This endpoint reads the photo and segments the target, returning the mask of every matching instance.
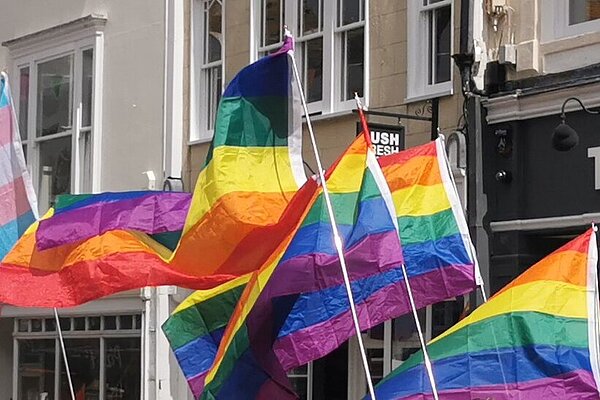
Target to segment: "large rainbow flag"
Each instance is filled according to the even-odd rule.
[[[37,202],[31,178],[28,172],[22,148],[21,139],[17,122],[15,116],[7,75],[2,72],[0,76],[0,260],[6,255],[26,229],[37,219]]]
[[[597,269],[598,264],[596,233],[590,229],[536,264],[500,291],[466,318],[435,339],[427,346],[440,398],[445,400],[474,399],[571,400],[600,399],[599,303]],[[409,400],[425,400],[433,398],[424,367],[422,352],[413,355],[375,387],[378,400],[404,399]]]
[[[203,270],[205,274],[229,274],[240,275],[255,270],[288,233],[277,228],[279,220],[294,194],[305,181],[301,152],[301,110],[289,52],[293,50],[293,39],[287,36],[282,48],[276,53],[263,58],[243,69],[231,82],[223,94],[217,113],[214,137],[205,166],[198,178],[181,240],[172,260],[183,271]],[[266,234],[273,240],[264,240]]]

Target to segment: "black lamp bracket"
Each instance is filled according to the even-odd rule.
[[[561,109],[561,114],[560,116],[563,123],[565,123],[566,119],[565,107],[568,102],[570,101],[574,101],[578,103],[585,112],[589,114],[596,115],[600,114],[600,110],[591,110],[587,109],[581,100],[575,97],[568,97],[563,103]]]

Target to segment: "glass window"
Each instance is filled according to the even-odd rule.
[[[86,339],[65,339],[65,346],[68,357],[71,378],[76,399],[95,400],[99,400],[100,378],[100,339],[96,338],[88,338]],[[66,369],[61,357],[60,384],[59,399],[70,399],[70,392]]]
[[[19,356],[18,371],[18,398],[24,400],[36,400],[43,399],[50,400],[54,399],[54,392],[55,348],[56,343],[54,339],[36,340],[19,340],[18,345]]]
[[[71,155],[72,145],[70,136],[64,136],[41,142],[39,146],[39,168],[41,172],[39,183],[40,191],[40,198],[50,206],[54,204],[57,195],[68,193],[71,191]]]
[[[223,44],[222,26],[223,22],[223,9],[221,0],[199,0],[200,11],[195,13],[199,28],[198,30],[195,51],[200,61],[197,70],[194,74],[194,79],[196,83],[196,94],[193,100],[193,109],[197,104],[198,113],[192,115],[194,128],[191,140],[208,139],[212,136],[216,115],[222,92]]]
[[[93,80],[93,49],[88,49],[82,52],[82,80],[81,84],[82,90],[82,120],[81,127],[91,127],[92,118]]]
[[[72,112],[72,86],[73,64],[73,55],[63,57],[38,64],[37,91],[37,136],[45,136],[71,130]]]
[[[261,5],[262,33],[261,42],[261,46],[267,46],[279,43],[282,39],[283,18],[284,12],[284,2],[281,0],[262,0]]]
[[[429,67],[429,83],[434,84],[450,81],[451,60],[450,56],[451,24],[451,10],[450,6],[445,6],[431,11],[428,16],[429,24],[431,32],[429,38],[429,54],[430,58]]]
[[[569,25],[573,25],[593,20],[600,19],[600,0],[569,0]]]
[[[69,362],[69,367],[76,397],[83,400],[137,400],[141,398],[141,333],[136,321],[141,321],[141,314],[133,315],[113,316],[65,317],[59,318],[63,327],[64,341]],[[15,336],[17,340],[18,400],[71,400],[65,366],[60,349],[60,343],[55,332],[54,319],[18,319],[15,328]],[[117,329],[100,331],[100,319],[116,321]],[[45,332],[53,332],[50,338],[38,337]]]
[[[106,400],[137,400],[141,398],[141,388],[140,383],[141,367],[141,342],[140,338],[116,338],[105,340],[105,377],[106,375],[105,392]]]
[[[29,107],[29,85],[30,71],[29,67],[25,67],[20,69],[19,92],[19,117],[18,115],[20,134],[22,140],[27,140]]]
[[[304,400],[308,399],[309,385],[310,374],[309,370],[312,366],[312,364],[308,364],[303,366],[298,367],[288,372],[288,376],[294,390],[300,399]]]
[[[341,47],[341,68],[340,101],[353,100],[356,92],[360,97],[364,97],[364,59],[365,55],[364,50],[365,46],[364,37],[364,2],[360,0],[338,0],[338,18],[339,32]],[[356,23],[362,23],[358,27]]]
[[[412,0],[407,2],[407,31],[408,35],[407,52],[407,98],[418,100],[444,95],[451,94],[452,90],[452,62],[451,58],[452,48],[452,0]]]

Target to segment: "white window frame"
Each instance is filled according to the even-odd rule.
[[[337,25],[338,0],[321,0],[323,5],[322,18],[323,23],[322,32],[300,36],[298,30],[298,18],[299,0],[280,0],[285,8],[284,22],[288,27],[296,39],[296,61],[300,70],[302,63],[302,43],[308,40],[323,36],[323,55],[322,100],[308,104],[309,114],[328,114],[349,112],[356,107],[354,99],[341,100],[342,91],[340,78],[342,74],[342,36],[345,31],[358,28],[364,28],[364,66],[363,89],[364,94],[362,100],[364,104],[369,105],[369,23],[369,0],[364,0],[363,17],[362,21],[339,27]],[[251,53],[250,62],[255,61],[267,52],[279,47],[281,43],[265,46],[261,46],[262,14],[262,0],[252,0],[250,29],[253,33],[250,37],[250,45]]]
[[[429,62],[429,55],[426,49],[423,49],[423,43],[429,43],[430,37],[428,18],[428,13],[433,10],[444,7],[450,6],[451,10],[450,17],[451,28],[450,29],[450,51],[452,55],[454,47],[454,18],[455,8],[452,0],[444,0],[425,6],[422,0],[407,0],[407,93],[406,102],[414,102],[453,94],[453,68],[451,64],[450,81],[433,84],[429,84],[428,80],[430,67]],[[422,67],[427,65],[427,69]]]
[[[569,2],[566,0],[544,0],[547,1],[541,9],[542,23],[542,41],[546,42],[575,36],[598,32],[600,31],[600,19],[569,25]]]
[[[65,330],[62,332],[64,339],[99,339],[99,377],[101,383],[105,382],[105,343],[106,339],[122,338],[140,338],[140,391],[143,391],[143,346],[142,329],[135,328],[135,321],[132,329],[120,329],[117,317],[117,327],[115,330],[104,330],[104,319],[107,317],[116,317],[123,315],[131,316],[131,312],[126,314],[84,315],[76,314],[59,318],[61,319],[65,318],[71,320],[70,324],[72,329],[74,318],[82,317],[86,317],[86,329],[81,331]],[[59,382],[59,375],[60,367],[63,362],[62,353],[57,330],[51,331],[45,331],[45,320],[54,319],[50,316],[42,317],[37,317],[31,318],[14,318],[13,343],[13,377],[12,398],[17,399],[19,390],[19,342],[23,340],[55,340],[55,348],[54,391],[52,398],[58,399],[60,387]],[[101,320],[101,325],[99,330],[88,330],[88,318],[98,316]],[[43,331],[39,332],[31,332],[31,319],[42,320]],[[27,321],[29,328],[28,332],[19,332],[19,321],[23,319]],[[102,383],[99,389],[99,399],[105,399],[105,388]],[[143,317],[138,311],[134,316],[140,316],[143,325]]]
[[[190,135],[188,144],[206,143],[212,140],[214,133],[214,129],[205,129],[206,119],[211,117],[214,125],[218,105],[216,104],[215,115],[210,115],[208,95],[209,90],[208,77],[211,69],[221,67],[221,85],[218,89],[223,93],[225,86],[225,42],[226,28],[225,24],[226,6],[226,0],[191,0],[192,8],[190,15],[192,57],[190,64]],[[205,27],[205,4],[213,1],[220,1],[222,14],[221,21],[221,60],[204,64],[206,48]]]
[[[312,400],[313,396],[313,363],[312,361],[306,364],[306,369],[307,367],[306,373],[302,374],[292,371],[288,372],[287,376],[291,379],[293,378],[306,379],[306,390],[307,396],[305,400]]]
[[[20,77],[20,70],[29,66],[29,85],[27,131],[24,135],[23,144],[27,146],[27,160],[36,189],[39,187],[40,178],[39,155],[40,144],[48,140],[66,136],[71,136],[71,193],[80,193],[86,177],[91,176],[91,192],[100,192],[101,178],[102,108],[101,96],[102,92],[104,28],[107,19],[101,17],[86,17],[64,25],[62,29],[54,28],[4,43],[9,49],[12,61],[11,76]],[[37,85],[38,65],[42,63],[63,57],[73,54],[71,129],[55,134],[36,138],[37,113]],[[89,49],[93,49],[93,73],[94,79],[92,87],[91,127],[82,127],[82,62],[83,52]],[[91,135],[91,171],[81,171],[81,147],[86,134]],[[20,84],[15,84],[13,88],[14,99],[20,99]],[[16,112],[19,113],[20,101],[15,101]],[[69,24],[71,29],[64,29]]]

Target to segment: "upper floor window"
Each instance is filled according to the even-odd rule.
[[[541,10],[542,20],[542,37],[543,41],[549,41],[589,33],[600,32],[600,0],[549,0]]]
[[[408,5],[408,22],[407,83],[407,100],[417,100],[451,94],[452,90],[452,62],[451,58],[452,48],[453,6],[451,0],[409,0]]]
[[[596,20],[600,19],[600,0],[569,0],[569,25],[573,25],[583,23],[589,21]]]
[[[222,0],[196,0],[194,4],[193,17],[193,44],[192,79],[193,85],[191,103],[191,115],[192,125],[190,141],[207,141],[212,138],[217,109],[223,89],[223,7]]]
[[[94,173],[94,163],[100,157],[94,157],[94,153],[99,151],[100,133],[96,132],[100,91],[97,87],[96,77],[100,75],[101,61],[97,51],[102,48],[102,33],[96,30],[102,27],[106,20],[98,17],[86,17],[71,23],[74,28],[79,24],[83,27],[76,37],[62,38],[57,31],[51,30],[6,42],[14,61],[14,75],[20,77],[15,94],[19,125],[25,152],[38,195],[38,204],[42,213],[54,204],[57,194],[88,192],[98,189],[98,183]]]
[[[296,59],[310,113],[326,113],[352,109],[355,91],[362,97],[366,96],[365,85],[367,71],[365,67],[366,53],[366,0],[255,0],[254,7],[258,22],[256,26],[255,45],[256,56],[261,57],[277,49],[281,45],[283,25],[287,25],[296,39]]]

